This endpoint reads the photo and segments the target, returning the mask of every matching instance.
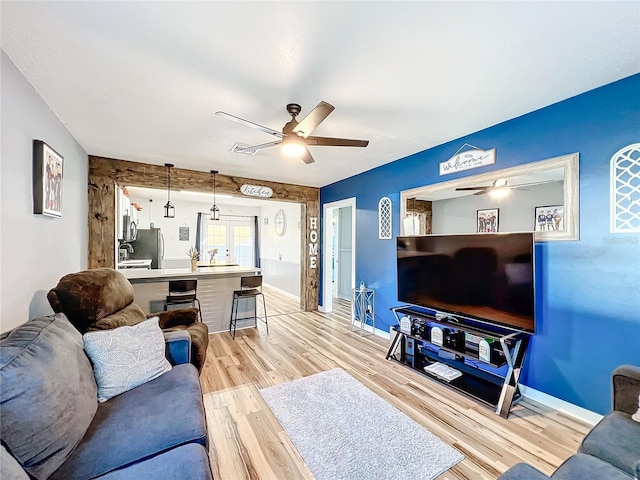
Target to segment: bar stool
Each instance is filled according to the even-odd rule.
[[[254,298],[254,318],[257,326],[257,320],[259,319],[265,323],[267,333],[268,335],[268,324],[265,297],[262,291],[262,275],[255,275],[253,276],[241,277],[241,289],[233,292],[233,299],[231,317],[229,327],[230,332],[233,326],[233,339],[235,340],[238,304],[240,299],[247,298]],[[264,314],[264,319],[257,316],[257,295],[262,295]]]
[[[192,306],[197,306],[199,314],[200,320],[202,323],[202,316],[199,299],[197,297],[197,279],[188,279],[184,280],[169,280],[169,294],[166,298],[164,304],[164,311],[167,311],[169,305],[189,304]]]

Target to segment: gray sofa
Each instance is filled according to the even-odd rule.
[[[185,331],[172,332],[164,336],[167,340],[166,356],[173,365],[171,370],[150,381],[101,403],[97,399],[97,388],[91,364],[83,348],[82,337],[62,313],[29,321],[0,337],[0,395],[1,421],[0,477],[8,479],[69,480],[75,479],[128,480],[151,478],[156,479],[212,479],[208,455],[208,435],[201,388],[197,370],[189,361],[191,336]]]
[[[640,366],[625,365],[617,368],[612,375],[613,401],[613,411],[605,416],[587,435],[579,448],[579,452],[568,459],[552,474],[551,479],[559,480],[627,480],[640,478],[640,423],[630,418],[638,409],[640,389]],[[501,476],[499,480],[542,480],[550,478],[528,464],[520,463],[511,468]]]

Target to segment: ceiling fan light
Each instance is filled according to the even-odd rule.
[[[295,157],[300,157],[304,152],[304,147],[302,144],[291,142],[293,143],[283,144],[282,147],[282,151],[285,155]]]
[[[502,188],[507,186],[507,179],[501,178],[497,178],[493,183],[493,187],[497,189]]]
[[[510,189],[505,186],[501,187],[500,187],[492,189],[489,193],[489,194],[492,198],[497,199],[503,198],[509,195],[510,191]]]

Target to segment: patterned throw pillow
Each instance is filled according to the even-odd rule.
[[[96,382],[98,386],[98,401],[103,402],[115,396],[158,377],[172,368],[170,364],[165,357],[165,343],[163,334],[158,324],[159,318],[153,317],[147,320],[132,326],[125,326],[109,330],[90,332],[83,334],[84,348],[92,363]]]
[[[638,404],[638,410],[632,415],[632,419],[637,422],[640,422],[640,395],[639,393]]]

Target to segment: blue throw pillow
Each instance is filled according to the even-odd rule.
[[[109,330],[89,332],[83,334],[84,348],[92,362],[96,382],[98,386],[98,401],[103,402],[153,379],[171,370],[171,365],[165,357],[165,345],[164,336],[158,324],[159,318],[154,317],[132,326],[125,326]]]
[[[90,363],[84,351],[81,335],[62,313],[56,315],[30,320],[11,331],[0,340],[0,407],[2,414],[0,425],[2,441],[13,456],[30,475],[36,478],[47,478],[60,467],[85,434],[98,408],[96,397],[97,388]]]

